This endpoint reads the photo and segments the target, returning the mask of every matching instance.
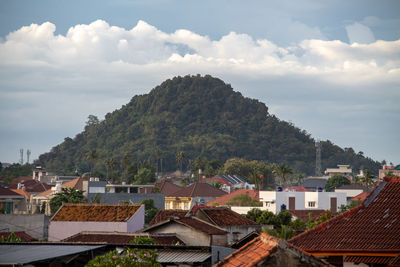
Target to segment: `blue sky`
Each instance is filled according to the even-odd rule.
[[[18,162],[20,148],[32,150],[31,160],[48,151],[68,136],[73,137],[82,130],[88,115],[93,114],[100,117],[126,104],[133,95],[146,93],[166,79],[177,75],[196,74],[210,74],[222,79],[246,96],[258,99],[266,104],[272,113],[311,133],[314,138],[328,139],[342,147],[351,147],[376,160],[400,163],[398,135],[400,122],[400,1],[168,1],[6,1],[0,0],[0,157],[0,162]]]

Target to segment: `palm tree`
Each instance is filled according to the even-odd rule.
[[[363,175],[360,179],[361,184],[362,184],[369,188],[373,186],[374,185],[374,181],[372,180],[374,177],[374,176],[371,171],[367,170],[365,170],[363,171]]]
[[[92,174],[93,168],[95,164],[95,163],[98,159],[99,157],[97,152],[94,148],[94,150],[89,150],[86,154],[86,159],[91,163],[90,170],[90,174]]]
[[[180,171],[182,172],[182,167],[185,160],[185,155],[183,151],[179,151],[176,155],[176,160],[180,167]]]
[[[282,163],[278,165],[276,164],[274,164],[273,169],[273,171],[272,171],[274,175],[280,178],[280,184],[283,185],[286,183],[286,179],[288,175],[292,174],[293,172],[292,168],[284,163]]]
[[[114,158],[109,158],[105,160],[105,164],[107,172],[107,181],[109,177],[109,171],[110,169],[112,174],[112,171],[116,169],[116,163]],[[112,177],[112,181],[113,183],[113,179]]]

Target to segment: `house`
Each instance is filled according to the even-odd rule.
[[[214,267],[220,267],[224,266],[235,267],[266,266],[275,266],[279,267],[294,266],[329,266],[329,264],[314,257],[310,254],[290,244],[283,240],[270,236],[263,232],[260,236],[255,238],[234,252],[223,260],[217,263]]]
[[[153,234],[168,233],[176,233],[177,237],[181,240],[187,245],[194,246],[227,246],[227,236],[228,232],[221,228],[217,226],[202,220],[195,217],[172,217],[165,221],[160,222],[152,225],[142,230],[141,232],[149,233]]]
[[[4,187],[0,187],[0,213],[11,214],[26,213],[27,211],[27,203],[25,195],[22,195],[9,189]]]
[[[180,218],[185,217],[188,213],[188,211],[186,210],[158,210],[158,211],[151,221],[150,221],[149,225],[153,225],[158,223],[169,219],[174,217],[176,218]]]
[[[208,202],[227,193],[207,183],[201,183],[197,182],[189,186],[181,189],[165,197],[165,209],[175,209],[190,210],[193,206],[198,205],[203,205]]]
[[[168,181],[164,179],[160,182],[156,183],[155,184],[154,186],[158,188],[160,192],[161,193],[167,196],[172,194],[181,189],[183,188],[179,186]]]
[[[223,180],[231,185],[232,190],[237,189],[254,189],[255,187],[255,185],[254,184],[250,184],[242,177],[238,175],[220,175],[220,174],[213,177],[214,178],[219,178]]]
[[[350,167],[350,165],[338,165],[337,164],[338,168],[327,168],[324,173],[328,176],[330,177],[334,175],[342,175],[346,177],[351,177],[352,175],[352,170]]]
[[[192,216],[217,226],[227,231],[228,233],[227,240],[228,244],[235,242],[252,232],[257,231],[261,231],[261,226],[255,222],[233,211],[226,207],[200,207],[193,212]]]
[[[157,244],[162,245],[173,245],[177,244],[184,245],[184,242],[177,237],[175,233],[161,234],[137,233],[112,232],[96,231],[84,231],[69,237],[61,241],[63,242],[74,243],[97,243],[122,244],[128,244],[137,237],[143,237],[152,238]]]
[[[383,178],[384,177],[388,175],[399,176],[400,176],[400,167],[398,166],[394,167],[393,165],[384,165],[383,164],[382,169],[379,170],[378,179],[381,181]]]
[[[263,203],[263,207],[268,210],[276,214],[277,214],[282,210],[331,210],[333,214],[337,212],[339,207],[347,204],[346,197],[346,193],[330,192],[294,192],[272,191],[260,191],[260,199]]]
[[[144,205],[111,204],[64,203],[61,207],[50,220],[49,229],[49,234],[48,241],[59,241],[83,231],[104,231],[127,232],[135,232],[143,228],[144,224]]]
[[[240,195],[246,195],[250,197],[255,199],[259,199],[259,192],[258,190],[248,189],[239,189],[230,193],[214,199],[206,203],[206,205],[211,206],[215,206],[216,204],[221,206],[228,205],[229,202],[234,198]]]
[[[335,192],[341,192],[346,193],[347,197],[347,201],[349,205],[350,203],[352,198],[364,192],[368,192],[367,193],[371,191],[369,188],[362,185],[352,184],[348,184],[350,185],[343,185],[335,189]]]
[[[306,251],[314,256],[326,258],[330,263],[342,266],[398,266],[400,257],[400,207],[399,203],[400,195],[400,177],[385,177],[381,183],[369,194],[362,204],[350,210],[340,214],[326,221],[315,227],[292,238],[289,243]]]
[[[32,179],[32,177],[24,176],[20,177],[19,177],[12,180],[9,187],[11,189],[22,189],[32,195],[36,195],[37,194],[45,191],[51,189],[51,185]]]

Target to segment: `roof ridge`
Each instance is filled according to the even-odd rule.
[[[198,184],[198,182],[195,182],[193,186],[193,188],[189,196],[192,197],[194,193],[194,191],[196,187]]]

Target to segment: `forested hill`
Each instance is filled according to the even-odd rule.
[[[90,162],[87,157],[89,151],[96,151],[98,156],[96,167],[104,170],[104,159],[115,158],[118,165],[124,157],[131,156],[132,160],[139,161],[151,158],[155,161],[162,158],[164,170],[177,170],[176,153],[182,150],[187,160],[201,156],[210,159],[218,159],[223,162],[231,157],[238,157],[250,160],[264,160],[277,163],[286,162],[296,171],[314,175],[315,163],[315,150],[314,141],[307,132],[296,127],[269,114],[266,106],[257,100],[246,98],[219,79],[208,76],[197,76],[177,77],[167,80],[152,90],[149,94],[134,96],[129,103],[106,115],[102,122],[91,116],[83,132],[78,134],[73,138],[65,138],[64,142],[52,148],[51,152],[39,156],[39,162],[48,168],[64,173],[72,173],[77,167],[81,172],[91,170]],[[379,167],[379,163],[364,157],[361,152],[357,154],[351,149],[342,149],[328,141],[322,143],[322,168],[334,167],[338,164],[350,164],[356,171],[362,166],[376,172]]]

